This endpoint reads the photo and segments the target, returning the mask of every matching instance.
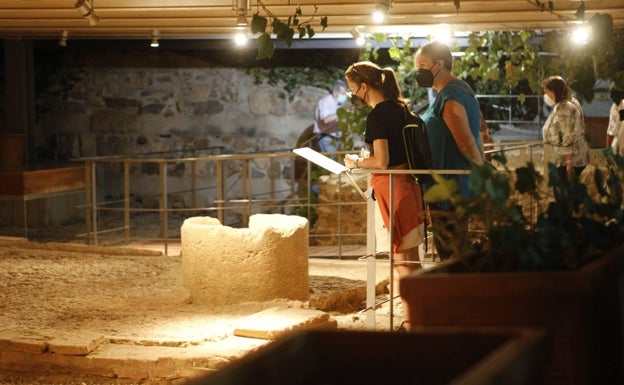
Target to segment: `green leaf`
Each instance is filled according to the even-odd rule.
[[[321,17],[321,19],[320,23],[323,28],[324,31],[326,27],[327,29],[328,23],[328,17]]]
[[[266,32],[267,22],[267,18],[261,16],[257,13],[255,13],[252,18],[251,25],[251,30],[252,34],[260,33],[264,33]]]
[[[460,6],[460,0],[454,0],[454,4],[456,9],[456,12],[459,12]]]
[[[272,57],[274,53],[275,47],[274,43],[271,39],[269,33],[263,33],[257,38],[258,50],[256,60],[259,60]]]
[[[282,40],[286,43],[289,48],[292,44],[294,33],[294,29],[290,28],[289,26],[278,19],[274,19],[272,25],[273,32],[277,38]]]
[[[584,18],[586,7],[583,0],[581,3],[576,12],[575,13],[575,19],[578,20],[583,20]]]
[[[516,169],[516,173],[517,179],[515,184],[515,188],[521,193],[529,193],[532,195],[537,194],[538,181],[541,180],[541,177],[531,162],[525,167],[521,167]]]
[[[452,199],[458,191],[458,186],[456,181],[452,179],[445,178],[440,175],[436,174],[432,174],[433,179],[436,183],[425,192],[424,196],[425,202],[438,202]]]

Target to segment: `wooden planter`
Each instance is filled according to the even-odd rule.
[[[400,290],[412,327],[462,326],[521,327],[543,329],[552,336],[552,358],[546,365],[545,383],[570,385],[583,384],[622,384],[622,378],[622,294],[624,247],[620,246],[605,256],[575,271],[565,272],[474,273],[461,272],[461,265],[455,262],[449,262],[415,273],[400,281]]]
[[[525,329],[439,329],[423,330],[411,333],[364,331],[333,331],[311,330],[292,333],[265,346],[218,371],[192,381],[187,385],[276,385],[280,384],[297,385],[319,385],[338,384],[347,385],[409,384],[432,385],[492,385],[496,384],[515,385],[534,385],[541,376],[544,358],[548,348],[546,333]]]

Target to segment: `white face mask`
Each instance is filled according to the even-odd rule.
[[[337,100],[339,104],[344,104],[347,100],[347,95],[345,94],[340,94],[339,96],[338,94]]]
[[[544,94],[544,102],[550,107],[552,107],[556,103],[548,94]]]

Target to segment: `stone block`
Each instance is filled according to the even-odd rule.
[[[338,326],[334,320],[330,318],[328,313],[313,309],[281,308],[270,308],[247,317],[240,320],[234,332],[236,336],[264,339],[275,339],[285,334],[293,331],[312,328],[329,329],[334,329]]]
[[[104,341],[105,337],[99,333],[97,333],[86,331],[82,331],[78,333],[67,333],[53,339],[48,342],[48,348],[51,353],[54,353],[66,355],[76,355],[83,356],[88,354],[92,351]]]
[[[256,214],[249,217],[249,228],[234,228],[222,225],[217,219],[209,217],[194,217],[186,219],[181,228],[181,246],[183,277],[183,286],[188,289],[194,303],[213,305],[226,305],[252,301],[265,301],[281,298],[296,300],[307,300],[309,296],[308,253],[308,222],[306,218],[292,215],[272,214]]]

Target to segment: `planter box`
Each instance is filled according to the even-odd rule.
[[[462,273],[460,264],[453,262],[444,263],[430,269],[414,273],[400,282],[400,293],[406,305],[409,318],[414,327],[460,326],[465,327],[485,326],[492,327],[526,327],[546,330],[552,337],[552,359],[546,366],[545,382],[549,384],[622,384],[622,287],[624,247],[619,247],[605,256],[575,271],[565,272],[483,273]]]
[[[430,385],[452,384],[457,385],[473,385],[502,384],[509,385],[534,384],[539,380],[544,359],[547,354],[547,338],[545,333],[527,329],[465,330],[444,328],[410,333],[363,331],[333,331],[311,330],[291,334],[269,344],[216,372],[192,381],[186,385],[284,384],[293,385],[325,385],[334,384],[375,385],[392,383]]]

